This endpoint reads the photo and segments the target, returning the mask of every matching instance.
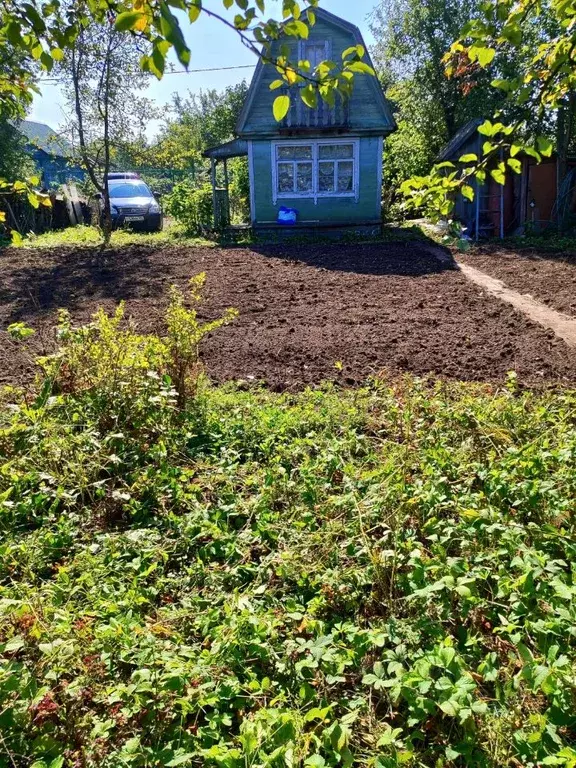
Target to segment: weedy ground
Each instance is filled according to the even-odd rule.
[[[229,245],[231,244],[242,245],[264,242],[285,242],[287,238],[283,234],[255,237],[250,230],[232,230],[218,234],[214,232],[205,237],[190,235],[182,225],[168,218],[161,232],[148,233],[123,227],[112,232],[110,247],[115,248],[136,244],[203,246]],[[97,226],[79,225],[60,230],[49,231],[37,235],[33,233],[28,234],[17,247],[29,248],[56,248],[70,246],[94,246],[102,243],[102,231]],[[420,227],[408,223],[403,227],[385,225],[378,236],[362,236],[357,233],[339,234],[339,242],[361,242],[384,243],[402,241],[425,241],[429,239]],[[334,237],[320,233],[316,235],[290,233],[290,242],[294,244],[302,244],[334,241]]]
[[[196,246],[210,246],[215,243],[204,238],[188,236],[180,226],[171,221],[167,221],[164,229],[160,232],[148,233],[123,228],[112,231],[110,247],[120,247],[134,244],[169,245],[180,244]],[[38,235],[31,233],[24,238],[18,247],[26,248],[80,246],[92,246],[101,244],[103,237],[101,229],[95,226],[79,225],[60,230],[49,231]]]
[[[166,372],[170,362],[168,341],[138,336],[100,317],[89,331],[73,331],[63,320],[59,356],[44,364],[44,382],[35,398],[7,389],[0,418],[0,766],[11,768],[182,766],[237,768],[268,766],[576,766],[576,604],[575,597],[576,393],[520,391],[513,376],[501,391],[482,385],[430,383],[412,378],[345,391],[330,387],[283,395],[196,383],[183,405]]]

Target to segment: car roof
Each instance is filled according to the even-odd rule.
[[[115,179],[136,180],[140,180],[139,174],[135,172],[113,172],[106,175],[109,180]]]

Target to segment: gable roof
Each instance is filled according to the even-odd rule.
[[[473,136],[476,132],[478,127],[485,121],[481,118],[474,118],[459,129],[440,152],[437,158],[438,161],[445,161],[453,159],[455,154],[460,150],[467,140]]]
[[[361,33],[357,26],[330,12],[321,7],[314,7],[314,13],[316,18],[341,28],[352,34],[357,45],[362,45],[365,50],[364,60],[374,69],[370,55]],[[241,134],[245,126],[264,71],[265,65],[260,57],[258,62],[242,109],[236,125],[236,133]],[[376,102],[380,107],[389,125],[389,132],[396,130],[397,126],[391,109],[382,89],[380,82],[376,76],[365,75],[369,80]]]
[[[72,152],[72,148],[69,141],[46,124],[38,122],[26,120],[22,120],[15,123],[15,127],[27,138],[29,143],[37,147],[50,155],[62,157],[68,157]]]

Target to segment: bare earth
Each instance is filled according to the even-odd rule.
[[[532,250],[515,250],[492,245],[486,245],[469,254],[458,255],[458,260],[501,280],[510,288],[530,295],[535,299],[559,311],[576,317],[576,255],[567,253],[548,255]]]
[[[203,270],[207,273],[206,299],[201,312],[206,319],[218,316],[227,305],[239,308],[240,316],[233,324],[217,332],[204,346],[204,361],[213,380],[243,379],[264,381],[274,389],[295,389],[330,378],[350,386],[384,370],[394,375],[405,371],[466,380],[501,381],[511,369],[529,384],[576,383],[576,351],[508,305],[469,282],[450,262],[441,262],[422,244],[412,242],[381,244],[293,244],[244,248],[207,248],[132,246],[113,254],[104,268],[97,263],[94,249],[5,250],[0,255],[0,328],[20,320],[39,330],[33,341],[36,353],[52,349],[56,308],[67,307],[77,322],[86,322],[99,305],[112,309],[122,298],[141,331],[161,331],[167,288],[173,282],[183,287],[189,277]],[[18,382],[31,375],[30,363],[22,350],[0,331],[0,382]]]

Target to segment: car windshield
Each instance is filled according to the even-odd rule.
[[[109,191],[110,197],[115,198],[147,197],[151,197],[151,193],[145,184],[141,182],[131,183],[122,182],[124,183],[109,184]]]

